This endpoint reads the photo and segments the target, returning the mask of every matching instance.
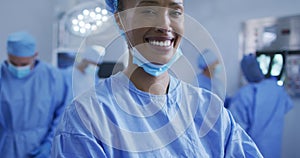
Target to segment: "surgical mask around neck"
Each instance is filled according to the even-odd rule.
[[[18,78],[23,78],[30,74],[31,70],[31,65],[21,66],[15,66],[9,62],[8,63],[8,69],[12,74]]]
[[[144,69],[144,71],[153,76],[158,76],[167,71],[173,64],[174,63],[182,56],[182,52],[180,48],[178,48],[176,52],[173,56],[169,62],[163,65],[160,65],[154,64],[149,61],[140,54],[137,49],[133,47],[131,50],[133,57],[133,64],[135,64]]]

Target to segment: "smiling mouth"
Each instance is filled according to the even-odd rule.
[[[172,41],[171,40],[159,41],[153,40],[148,42],[151,43],[149,44],[156,46],[167,47],[171,46]]]
[[[169,47],[173,45],[173,43],[174,39],[146,39],[146,40],[150,45],[164,47]]]

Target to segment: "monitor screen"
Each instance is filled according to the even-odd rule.
[[[99,68],[100,66],[98,73],[98,77],[101,78],[107,78],[114,74],[116,74],[118,72],[123,70],[124,69],[124,65],[122,63],[110,62],[104,62],[100,64],[99,63]]]
[[[258,60],[261,69],[266,78],[272,77],[276,77],[278,79],[276,80],[281,80],[283,75],[285,63],[285,56],[284,52],[256,52],[257,62]]]
[[[71,52],[58,52],[57,55],[57,64],[58,68],[64,69],[70,67],[71,65],[72,67],[75,61],[76,55],[76,53],[72,52]]]
[[[71,66],[73,66],[75,61],[78,50],[69,48],[58,48],[54,50],[53,55],[53,65],[61,69],[65,69]]]

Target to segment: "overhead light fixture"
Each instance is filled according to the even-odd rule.
[[[106,22],[111,14],[105,9],[105,5],[101,3],[97,3],[93,2],[94,3],[84,3],[79,5],[75,7],[70,11],[68,12],[67,17],[65,23],[67,30],[71,33],[78,36],[85,37],[89,35],[94,32],[96,32],[103,28],[104,23]]]

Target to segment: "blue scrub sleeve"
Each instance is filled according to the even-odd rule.
[[[232,114],[237,122],[239,123],[241,127],[247,131],[248,131],[251,125],[252,116],[249,114],[252,114],[250,105],[254,105],[255,101],[255,87],[251,85],[243,87],[238,91],[238,92],[231,100],[231,102],[228,109],[229,109]]]
[[[241,127],[240,125],[236,123],[233,117],[230,112],[231,111],[228,111],[228,115],[231,121],[231,129],[229,137],[228,143],[226,146],[225,153],[225,157],[228,158],[236,157],[237,158],[243,158],[241,157],[248,158],[263,158],[263,157],[253,140],[250,137]]]
[[[287,93],[285,93],[283,98],[286,98],[285,107],[285,114],[289,112],[293,107],[294,106],[292,101],[290,97]]]
[[[84,127],[78,114],[75,107],[75,103],[67,107],[65,111],[60,124],[59,125],[58,130],[54,138],[51,152],[51,157],[70,158],[94,157],[105,158],[107,157],[101,145],[97,141],[91,133]]]
[[[52,121],[47,134],[45,138],[41,143],[41,144],[46,143],[48,142],[52,144],[52,143],[56,128],[61,119],[62,115],[67,104],[70,104],[71,96],[71,91],[68,86],[67,87],[66,81],[63,77],[61,72],[59,71],[58,71],[56,76],[57,78],[56,82],[58,82],[54,85],[56,85],[56,89],[55,98],[53,95],[55,105],[54,106],[56,107],[55,110],[52,120]]]

